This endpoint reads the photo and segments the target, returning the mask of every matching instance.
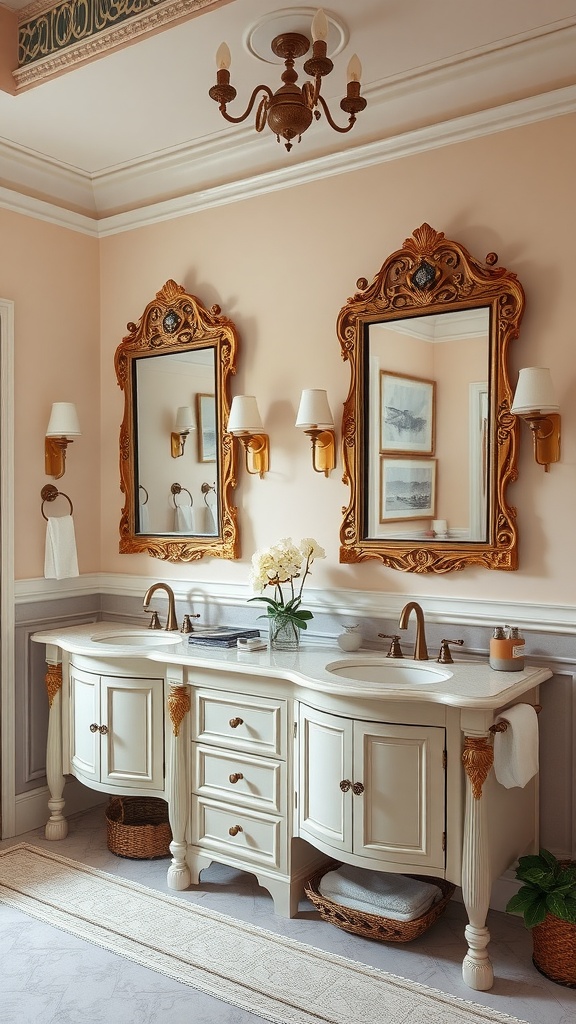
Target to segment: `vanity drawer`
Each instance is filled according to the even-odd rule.
[[[286,758],[286,726],[287,704],[285,700],[261,698],[224,692],[196,690],[194,698],[195,705],[193,724],[194,739],[205,743],[222,745],[228,750],[235,750]]]
[[[277,870],[285,870],[285,858],[284,824],[281,818],[227,806],[198,797],[192,797],[192,843],[202,849],[234,859],[237,858],[247,864],[258,865]]]
[[[209,746],[194,744],[193,790],[201,796],[218,800],[232,801],[236,804],[278,814],[284,814],[286,767],[285,762],[253,757],[245,754],[233,753]]]

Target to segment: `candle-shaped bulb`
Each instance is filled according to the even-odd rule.
[[[231,56],[229,48],[227,44],[224,42],[219,45],[216,55],[216,62],[217,70],[227,70],[230,68],[231,60]]]
[[[357,54],[353,54],[348,64],[347,71],[347,82],[361,82],[362,66]]]
[[[311,32],[313,41],[326,41],[328,34],[328,22],[323,9],[319,9],[316,13],[312,21]]]

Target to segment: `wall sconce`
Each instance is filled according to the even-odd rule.
[[[175,429],[171,433],[171,452],[172,458],[177,458],[183,456],[186,439],[190,431],[195,429],[195,420],[193,411],[191,407],[187,406],[177,408],[175,424]]]
[[[333,416],[329,405],[326,390],[308,389],[302,391],[296,422],[296,426],[302,429],[312,440],[312,462],[315,472],[323,472],[326,477],[335,466],[335,437]]]
[[[82,436],[74,403],[59,402],[52,405],[51,414],[45,437],[45,474],[59,480],[64,475],[67,445],[71,443],[74,436]]]
[[[534,456],[537,463],[544,466],[547,473],[550,463],[560,461],[560,423],[559,406],[549,368],[531,367],[520,370],[517,386],[510,413],[525,419],[533,434]]]
[[[262,478],[264,473],[269,470],[269,436],[263,432],[263,426],[256,400],[254,396],[237,396],[233,398],[228,423],[228,432],[237,437],[240,441],[244,448],[246,470],[253,475],[257,474]]]

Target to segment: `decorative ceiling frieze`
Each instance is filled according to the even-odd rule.
[[[165,29],[203,13],[208,9],[222,6],[233,0],[113,0],[67,0],[48,6],[40,0],[20,11],[18,30],[18,68],[13,72],[17,93],[102,56],[111,51],[134,43],[145,35]]]

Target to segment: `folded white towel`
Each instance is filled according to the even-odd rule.
[[[519,704],[505,710],[500,717],[509,723],[505,731],[495,733],[494,742],[494,769],[497,781],[506,788],[518,787],[523,788],[539,769],[539,742],[537,713],[531,704]]]
[[[193,512],[193,507],[189,505],[184,506],[177,506],[175,510],[175,522],[174,526],[175,532],[179,533],[190,534],[194,533]]]
[[[44,576],[48,579],[61,579],[79,576],[74,526],[72,515],[58,517],[49,517],[47,523]]]
[[[413,920],[421,916],[443,896],[440,888],[432,883],[424,882],[399,874],[374,871],[342,864],[341,867],[324,875],[319,884],[319,892],[326,897],[343,906],[386,917],[394,920],[407,921]]]

